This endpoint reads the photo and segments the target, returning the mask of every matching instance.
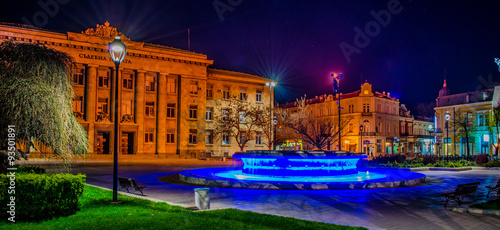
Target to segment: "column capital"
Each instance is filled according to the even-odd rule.
[[[139,73],[146,73],[149,71],[143,70],[136,70],[138,74]]]
[[[92,67],[97,68],[100,66],[96,64],[87,64],[88,67]]]

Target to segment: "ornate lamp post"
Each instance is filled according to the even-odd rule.
[[[445,121],[446,121],[445,125],[446,129],[446,157],[448,162],[448,158],[449,154],[448,151],[449,147],[449,143],[450,143],[448,135],[449,133],[449,121],[451,117],[451,115],[447,112],[444,116]]]
[[[434,126],[431,124],[427,126],[428,130],[427,128],[428,131],[430,136],[432,136],[432,133],[436,132],[435,131]],[[430,154],[432,154],[432,148],[433,142],[431,139],[430,146]]]
[[[333,80],[333,91],[334,95],[337,94],[338,94],[337,100],[338,108],[338,126],[339,124],[338,131],[339,137],[338,139],[339,151],[341,151],[341,112],[340,95],[340,89],[339,80],[343,78],[343,74],[330,73]]]
[[[273,150],[276,150],[276,130],[277,132],[276,128],[278,121],[276,117],[274,117],[273,122],[274,126],[274,130],[273,145]]]
[[[266,82],[265,85],[269,87],[270,87],[270,104],[269,119],[271,119],[272,115],[273,102],[273,98],[274,90],[273,89],[278,83],[274,81],[270,82]],[[273,148],[271,149],[275,150],[275,145],[274,141],[276,140],[273,140],[272,146]],[[272,128],[270,124],[269,129],[270,134],[272,134]],[[272,135],[268,136],[271,137],[271,136]]]
[[[360,125],[359,128],[361,140],[360,143],[360,152],[363,152],[364,154],[363,147],[363,138],[362,140],[363,133],[363,129],[364,129],[363,125]]]
[[[117,196],[117,179],[118,175],[117,171],[118,165],[118,140],[119,132],[118,134],[119,118],[119,110],[118,89],[119,81],[118,83],[119,66],[125,58],[126,52],[126,46],[121,41],[118,35],[113,42],[109,43],[108,48],[111,59],[115,64],[116,71],[114,84],[115,86],[115,98],[114,121],[114,145],[113,176],[113,198],[112,203],[119,203]]]

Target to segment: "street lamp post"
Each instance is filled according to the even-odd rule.
[[[271,119],[272,115],[273,106],[273,102],[272,101],[274,92],[273,88],[277,85],[277,82],[274,81],[270,82],[266,82],[265,85],[270,87],[270,104],[269,119]],[[271,135],[268,137],[271,138],[272,133],[272,128],[270,124],[269,128],[269,132]],[[275,142],[274,144],[275,139],[274,141],[273,139],[272,146],[273,151],[275,148]]]
[[[434,133],[435,129],[434,131],[434,127],[431,123],[431,125],[428,125],[428,129],[427,129],[429,133],[429,134],[432,138],[432,133]],[[432,156],[432,144],[433,146],[432,142],[433,142],[431,139],[430,144],[430,153]]]
[[[273,122],[274,126],[274,130],[273,145],[273,150],[276,150],[276,130],[277,132],[276,128],[278,121],[276,117],[274,117]]]
[[[447,112],[444,116],[444,118],[446,122],[445,124],[446,128],[446,158],[447,162],[449,159],[448,160],[449,155],[448,150],[449,146],[449,142],[450,142],[448,138],[450,137],[448,137],[449,131],[449,121],[451,117],[452,116],[448,113]]]
[[[115,97],[114,120],[114,148],[113,171],[113,198],[112,203],[119,203],[117,196],[117,180],[118,174],[117,170],[118,166],[118,140],[119,132],[118,134],[119,124],[119,102],[118,97],[119,81],[118,83],[119,66],[124,59],[126,54],[126,46],[121,41],[118,35],[113,42],[109,43],[108,48],[111,59],[114,62],[116,71],[114,85],[115,83]]]
[[[339,137],[338,139],[339,151],[341,151],[341,112],[340,95],[340,89],[339,80],[343,78],[343,74],[341,74],[331,73],[331,77],[333,78],[333,91],[334,95],[337,94],[338,94],[337,100],[338,108],[338,133]]]
[[[362,140],[363,133],[362,133],[364,128],[363,125],[360,125],[359,128],[361,140],[360,143],[360,150],[361,148],[360,152],[364,153],[363,148],[363,138]]]

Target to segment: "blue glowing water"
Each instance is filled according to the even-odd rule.
[[[263,175],[247,174],[242,172],[242,170],[229,170],[212,174],[219,179],[226,179],[244,181],[257,181],[262,182],[262,181],[285,182],[362,182],[368,180],[372,180],[386,178],[388,174],[366,171],[362,172],[358,172],[357,174],[344,175],[330,176],[277,176]]]
[[[242,169],[243,173],[255,175],[282,176],[325,176],[348,175],[356,175],[358,172],[357,168],[358,162],[362,159],[367,157],[363,155],[349,156],[342,156],[332,155],[320,156],[311,154],[295,155],[258,155],[260,156],[241,154],[236,154],[232,157],[242,162]]]

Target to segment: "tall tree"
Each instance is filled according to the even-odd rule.
[[[457,136],[464,139],[466,144],[466,154],[468,158],[470,155],[470,138],[473,137],[473,133],[475,129],[475,127],[472,121],[472,117],[469,116],[470,112],[461,112],[461,110],[456,110],[452,121],[451,126],[454,127],[454,132],[457,133]]]
[[[218,100],[215,112],[214,121],[214,135],[217,139],[224,138],[234,138],[238,145],[242,152],[251,140],[255,140],[256,132],[261,132],[267,127],[263,115],[265,111],[263,108],[256,105],[245,100],[241,100],[238,96],[232,96],[227,100]]]
[[[319,149],[324,149],[329,143],[333,143],[338,139],[339,131],[342,136],[345,136],[347,132],[346,127],[353,117],[341,117],[340,128],[338,120],[332,117],[323,117],[315,116],[312,110],[307,103],[305,96],[295,102],[296,107],[293,112],[289,109],[280,109],[277,111],[277,115],[284,125],[294,131],[297,136],[305,142]]]
[[[38,143],[51,149],[53,153],[61,156],[65,161],[71,158],[72,154],[79,153],[86,154],[88,147],[88,142],[85,130],[78,122],[73,113],[71,101],[74,96],[71,79],[72,58],[68,55],[41,45],[21,43],[15,43],[8,41],[0,44],[0,138],[7,139],[7,127],[11,125],[15,126],[16,141],[18,145],[25,143],[25,151],[29,151],[32,142]],[[2,139],[0,149],[6,149],[6,141]]]

